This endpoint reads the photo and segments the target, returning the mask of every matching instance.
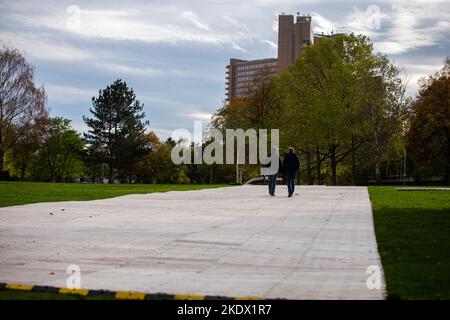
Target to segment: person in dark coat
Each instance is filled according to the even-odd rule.
[[[286,178],[288,191],[288,196],[291,198],[294,193],[295,185],[295,181],[297,173],[299,170],[300,166],[300,162],[292,147],[288,147],[288,152],[285,156],[283,160],[283,166]]]
[[[275,192],[277,179],[278,175],[279,174],[283,172],[282,167],[282,162],[279,156],[279,152],[275,147],[272,151],[272,153],[268,155],[268,159],[266,160],[267,164],[263,166],[265,172],[265,176],[266,174],[268,178],[268,185],[269,193],[271,196],[275,196]],[[278,161],[278,168],[275,164],[272,168],[272,165],[273,161]]]

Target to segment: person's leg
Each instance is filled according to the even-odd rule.
[[[292,177],[292,186],[291,191],[292,193],[290,194],[294,194],[295,188],[296,178],[297,172],[294,172],[294,173]]]
[[[288,195],[291,196],[293,191],[292,190],[293,175],[292,174],[288,174],[287,177],[287,181]]]
[[[269,178],[270,183],[269,184],[269,192],[272,196],[273,192],[273,175],[270,175]]]
[[[273,190],[273,195],[275,195],[276,186],[277,182],[277,174],[274,174],[273,177],[273,187],[272,192]]]
[[[269,194],[272,195],[273,195],[275,190],[274,181],[274,175],[270,175],[268,176],[268,180]]]

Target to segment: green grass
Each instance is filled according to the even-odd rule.
[[[227,185],[205,185],[187,184],[183,185],[169,184],[159,184],[137,185],[133,184],[125,185],[89,184],[46,183],[26,182],[0,182],[0,207],[19,205],[41,202],[72,201],[92,200],[110,198],[130,194],[142,194],[156,192],[178,191],[222,187]]]
[[[369,192],[372,202],[377,240],[387,285],[388,299],[450,299],[450,192],[440,191],[395,191],[395,187],[369,187]]]

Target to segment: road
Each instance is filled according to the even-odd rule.
[[[0,208],[0,282],[13,282],[61,287],[66,287],[68,265],[79,265],[81,272],[81,287],[89,289],[130,290],[150,293],[189,294],[298,299],[384,299],[385,285],[374,232],[371,205],[366,187],[343,187],[297,186],[295,197],[287,198],[286,186],[277,186],[277,197],[269,197],[265,186],[247,186],[122,196],[112,199],[89,201],[46,203]],[[368,289],[366,282],[369,276],[366,269],[371,266],[381,272],[381,289]]]

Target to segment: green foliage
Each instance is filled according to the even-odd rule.
[[[70,125],[70,120],[59,117],[50,118],[50,124],[43,137],[41,146],[39,150],[37,162],[35,165],[39,168],[43,168],[46,175],[52,181],[56,181],[67,180],[71,178],[78,177],[83,173],[84,167],[81,157],[81,153],[84,147],[84,142],[80,136]]]
[[[154,133],[150,139],[152,140],[152,150],[148,153],[144,159],[139,162],[137,174],[140,181],[147,183],[189,183],[190,181],[187,175],[185,166],[172,164],[171,155],[171,150],[173,146],[171,139],[162,144]]]
[[[373,45],[367,37],[352,35],[337,35],[330,38],[323,37],[319,43],[307,47],[302,54],[290,68],[261,87],[253,98],[232,101],[217,111],[212,126],[223,130],[227,128],[276,128],[280,130],[281,149],[291,146],[302,154],[304,177],[308,183],[312,183],[314,174],[318,183],[323,183],[323,174],[332,176],[328,181],[332,184],[356,184],[358,176],[363,184],[367,175],[380,171],[382,161],[389,158],[387,154],[401,154],[397,149],[403,133],[403,123],[409,107],[409,101],[404,95],[405,89],[400,76],[400,71],[383,55],[373,53]]]
[[[37,120],[23,125],[23,134],[18,137],[15,144],[12,146],[8,163],[9,162],[12,176],[17,176],[22,180],[31,176],[32,165],[38,161],[38,153],[43,141],[49,123],[49,119],[46,117],[42,117]]]
[[[450,185],[450,58],[447,58],[446,64],[441,71],[432,76],[427,79],[423,79],[419,93],[417,98],[413,105],[412,115],[409,129],[407,137],[407,149],[412,161],[415,175],[433,175],[437,176],[441,175],[445,177],[445,181]]]
[[[285,144],[292,141],[305,152],[318,152],[329,156],[332,176],[331,183],[337,184],[337,165],[345,161],[347,157],[352,156],[365,144],[370,143],[378,150],[374,151],[379,156],[387,147],[393,132],[401,127],[401,122],[407,103],[404,97],[404,89],[399,77],[399,71],[389,62],[385,56],[373,54],[372,44],[367,37],[351,35],[339,35],[333,38],[323,38],[318,45],[310,46],[291,68],[280,77],[279,81],[282,92],[284,110],[282,124],[286,124],[287,130],[281,135]],[[384,141],[377,131],[381,129],[386,133]],[[374,135],[378,140],[372,144]],[[356,158],[351,165],[355,167]]]
[[[93,116],[92,118],[84,117],[85,122],[89,128],[89,133],[85,134],[85,138],[89,148],[93,149],[89,155],[97,157],[97,163],[107,163],[109,167],[109,180],[112,184],[116,175],[116,170],[120,171],[118,176],[130,174],[136,162],[144,156],[148,151],[148,146],[144,136],[145,129],[149,122],[144,120],[145,116],[143,109],[143,105],[137,100],[133,89],[129,88],[126,83],[119,79],[111,85],[107,86],[104,90],[100,90],[98,97],[92,97],[93,106],[90,110]]]

